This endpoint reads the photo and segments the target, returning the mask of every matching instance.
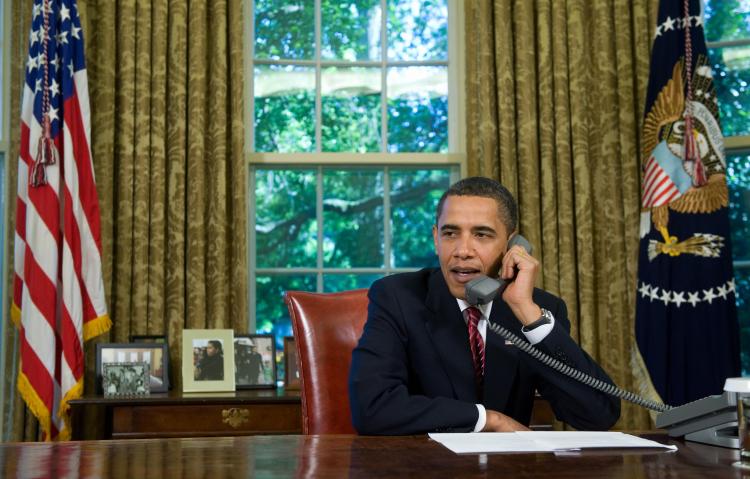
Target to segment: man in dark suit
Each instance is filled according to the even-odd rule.
[[[568,378],[529,356],[487,329],[487,319],[503,326],[558,360],[600,379],[611,382],[607,375],[570,337],[566,306],[562,300],[534,286],[540,267],[539,262],[518,245],[505,251],[510,237],[516,232],[517,205],[509,191],[493,180],[477,177],[461,180],[445,192],[438,205],[433,237],[441,268],[388,276],[375,282],[369,290],[368,318],[361,338],[353,353],[349,389],[353,424],[360,434],[411,434],[435,431],[502,431],[527,430],[536,390],[550,402],[557,418],[580,430],[607,430],[618,420],[620,411],[619,401]],[[475,310],[465,300],[465,284],[481,274],[512,280],[499,298]]]

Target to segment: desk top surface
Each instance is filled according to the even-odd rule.
[[[321,436],[248,436],[227,438],[88,441],[50,444],[40,443],[0,443],[0,470],[4,477],[69,478],[132,478],[165,477],[221,479],[239,477],[411,477],[452,478],[456,477],[573,478],[709,478],[742,477],[742,471],[731,466],[739,457],[738,451],[688,442],[673,441],[663,435],[648,435],[644,437],[679,446],[676,452],[660,450],[603,450],[561,455],[546,453],[523,454],[457,455],[425,436],[397,437]]]

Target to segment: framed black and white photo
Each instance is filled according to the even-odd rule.
[[[103,382],[103,365],[111,363],[136,363],[141,362],[149,364],[149,386],[150,392],[167,392],[169,388],[169,381],[168,368],[169,358],[166,344],[152,343],[98,343],[96,347],[96,365],[97,389],[99,393],[103,392],[102,386]]]
[[[235,335],[234,341],[235,357],[235,380],[237,389],[276,388],[276,380],[275,343],[273,334],[257,334],[255,335]]]
[[[150,363],[146,362],[112,362],[108,363],[104,363],[102,372],[103,390],[105,397],[135,397],[148,395],[150,391]]]
[[[234,340],[233,330],[225,329],[194,329],[190,330],[183,330],[182,372],[183,384],[183,392],[227,392],[235,390]]]

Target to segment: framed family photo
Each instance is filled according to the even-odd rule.
[[[292,336],[284,337],[285,381],[285,389],[290,390],[299,390],[301,385],[300,380],[300,374],[298,364],[296,345],[295,338]]]
[[[168,368],[169,358],[166,344],[152,343],[98,343],[96,347],[96,381],[98,393],[103,393],[103,368],[105,364],[116,363],[149,363],[149,392],[167,392],[169,388],[169,379]]]
[[[235,390],[234,334],[232,329],[194,329],[192,330],[183,330],[182,370],[183,386],[183,392],[229,392]]]
[[[236,389],[276,388],[275,340],[272,334],[261,334],[259,335],[236,335],[234,339],[235,359],[235,373]]]
[[[103,390],[105,397],[135,397],[148,395],[150,391],[150,384],[149,380],[150,372],[150,363],[146,362],[113,362],[111,363],[104,363],[102,372]]]

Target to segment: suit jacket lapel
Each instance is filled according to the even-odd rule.
[[[506,345],[503,337],[493,332],[488,327],[487,332],[485,354],[485,374],[483,403],[492,409],[504,411],[513,388],[518,368],[517,356],[518,350],[514,345]],[[520,335],[520,328],[517,321],[508,306],[500,299],[495,299],[490,316],[490,320],[509,329],[515,333]]]
[[[456,299],[451,294],[442,276],[442,272],[438,268],[430,278],[426,304],[432,315],[427,319],[426,329],[441,360],[442,365],[453,387],[456,399],[478,403],[473,372],[473,363],[469,347],[468,331]]]

